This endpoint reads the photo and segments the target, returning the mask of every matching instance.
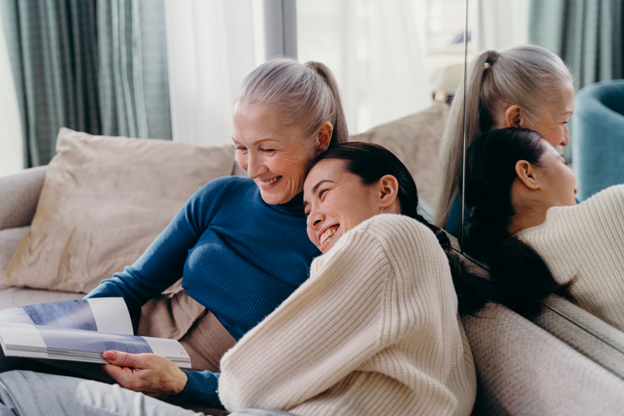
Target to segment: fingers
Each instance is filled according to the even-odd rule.
[[[136,376],[131,368],[121,367],[116,365],[106,364],[103,367],[103,371],[109,376],[113,379],[121,386],[128,389],[134,390],[138,387],[136,381]]]
[[[111,364],[122,367],[128,367],[143,368],[144,362],[144,354],[130,354],[118,351],[111,350],[103,353],[103,357]]]

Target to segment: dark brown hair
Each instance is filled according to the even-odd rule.
[[[460,257],[452,248],[450,240],[444,231],[430,223],[418,213],[418,197],[416,184],[408,169],[393,153],[381,146],[374,144],[359,142],[350,142],[337,145],[320,154],[316,159],[312,166],[323,160],[334,159],[343,161],[347,171],[360,177],[364,185],[371,185],[377,182],[385,175],[391,175],[395,177],[399,185],[398,196],[402,214],[413,218],[428,227],[435,235],[441,247],[448,258],[454,285],[458,298],[458,309],[460,314],[469,314],[477,312],[484,304],[487,298],[487,281],[467,271]]]
[[[471,212],[464,229],[465,234],[463,248],[466,253],[488,265],[495,290],[489,297],[526,316],[535,315],[541,308],[541,301],[552,292],[570,299],[569,288],[572,283],[562,284],[557,283],[546,263],[534,249],[509,232],[509,226],[515,212],[512,202],[512,185],[517,176],[515,168],[517,162],[523,160],[535,165],[541,165],[541,159],[546,150],[540,135],[535,131],[518,128],[505,128],[487,133],[476,138],[467,151],[466,164],[466,203]]]

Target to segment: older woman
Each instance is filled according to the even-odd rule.
[[[538,46],[526,45],[511,48],[499,53],[491,50],[483,52],[474,59],[470,66],[466,88],[465,128],[466,146],[470,145],[473,139],[486,132],[507,127],[528,128],[536,131],[553,146],[565,146],[569,144],[569,135],[567,123],[574,110],[574,90],[569,70],[558,56]],[[464,131],[463,126],[464,98],[462,82],[452,105],[447,128],[444,133],[439,172],[438,191],[434,209],[434,224],[447,229],[452,235],[458,235],[461,225],[461,201],[458,195],[462,167]]]
[[[137,262],[112,278],[101,283],[88,297],[122,296],[135,314],[147,302],[181,277],[184,290],[171,300],[158,298],[144,306],[138,334],[179,338],[191,356],[193,368],[200,371],[182,371],[170,361],[156,355],[140,356],[105,354],[111,364],[105,367],[106,373],[123,386],[135,390],[177,395],[179,399],[208,406],[218,406],[217,381],[220,357],[241,337],[272,311],[308,278],[309,265],[319,250],[302,236],[304,225],[302,190],[305,173],[314,157],[334,145],[347,140],[348,134],[336,82],[330,70],[323,64],[314,62],[303,64],[287,59],[276,59],[263,64],[246,77],[240,88],[235,106],[233,139],[239,165],[247,171],[249,178],[227,177],[212,181],[194,195]],[[162,333],[162,326],[172,328],[171,333]],[[177,325],[182,322],[182,331]]]
[[[539,301],[552,292],[570,296],[583,308],[620,330],[624,330],[624,280],[621,275],[624,267],[624,185],[609,188],[576,205],[575,198],[577,188],[574,174],[551,144],[536,132],[523,129],[503,129],[490,132],[476,139],[467,153],[466,200],[472,211],[467,223],[464,250],[489,264],[493,281],[498,285],[497,300],[523,313],[533,313],[540,309]]]
[[[312,263],[310,278],[257,326],[246,334],[222,359],[222,374],[219,380],[219,396],[228,409],[237,412],[246,407],[285,410],[300,415],[470,415],[476,394],[475,367],[457,310],[471,314],[484,302],[466,297],[462,289],[455,293],[454,282],[464,282],[472,276],[465,273],[444,232],[417,215],[418,198],[414,182],[405,166],[390,152],[377,145],[361,143],[345,143],[332,148],[320,155],[305,182],[305,202],[308,219],[308,238],[324,253]],[[86,415],[102,415],[102,404],[93,406],[94,398],[121,396],[137,410],[133,414],[118,398],[107,408],[122,415],[189,414],[183,410],[130,391],[96,382],[23,372],[0,373],[0,404],[3,398],[26,414],[31,408],[28,396],[20,390],[28,385],[47,394],[55,384],[72,387],[79,393],[64,403],[65,408],[77,408]],[[52,394],[51,413],[62,407]],[[85,394],[88,389],[98,394]],[[38,409],[32,415],[43,414]]]
[[[239,165],[247,171],[249,178],[227,177],[210,182],[191,197],[169,225],[134,264],[100,284],[87,297],[123,297],[134,317],[141,312],[138,334],[179,339],[191,356],[193,371],[181,370],[169,360],[152,354],[138,356],[104,353],[111,364],[104,367],[105,372],[122,386],[138,391],[176,395],[179,400],[218,408],[217,385],[220,357],[240,338],[272,311],[307,279],[310,263],[319,253],[318,249],[304,237],[306,224],[303,208],[302,190],[305,174],[314,158],[328,148],[347,140],[348,134],[338,90],[334,77],[324,64],[313,62],[303,64],[287,59],[274,59],[260,66],[245,78],[236,99],[233,137]],[[158,295],[181,277],[183,290],[170,299]]]

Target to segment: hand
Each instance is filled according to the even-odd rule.
[[[103,355],[106,360],[110,363],[103,366],[104,372],[114,379],[122,387],[135,391],[147,393],[165,393],[171,395],[176,395],[182,392],[186,385],[188,378],[186,374],[170,360],[164,357],[149,353],[141,354],[131,354],[118,351],[106,351]]]

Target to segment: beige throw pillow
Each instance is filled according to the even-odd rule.
[[[62,128],[59,133],[56,148],[57,154],[48,166],[43,187],[30,232],[23,237],[2,278],[2,284],[86,293],[104,279],[132,264],[167,225],[187,200],[206,183],[218,177],[232,174],[234,147],[204,147],[161,140],[146,140],[117,137],[94,136]]]
[[[449,112],[449,106],[443,103],[435,102],[432,106],[424,110],[405,117],[373,128],[363,133],[351,137],[350,141],[359,141],[378,144],[383,146],[394,153],[406,166],[414,178],[417,186],[419,199],[423,200],[430,204],[434,201],[438,171],[438,160],[442,135],[446,126]]]

